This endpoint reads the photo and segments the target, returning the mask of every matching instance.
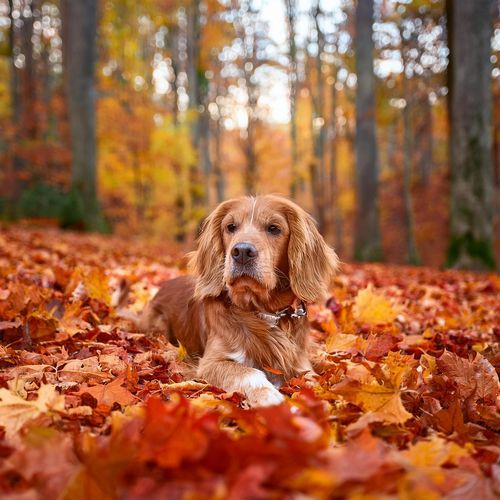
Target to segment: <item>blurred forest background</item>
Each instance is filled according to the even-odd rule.
[[[236,195],[275,192],[290,196],[313,214],[327,240],[335,246],[342,259],[378,260],[491,269],[499,250],[498,190],[500,179],[500,25],[496,0],[122,0],[0,0],[0,211],[3,218],[52,221],[69,228],[113,231],[124,236],[153,237],[190,247],[203,217],[220,201]]]

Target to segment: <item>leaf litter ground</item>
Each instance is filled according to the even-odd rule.
[[[0,236],[0,494],[5,498],[333,498],[496,498],[500,493],[499,393],[500,277],[493,275],[376,265],[345,265],[333,284],[329,302],[310,307],[313,343],[311,353],[318,376],[313,384],[301,378],[292,379],[280,390],[290,398],[280,406],[251,410],[239,393],[228,393],[193,378],[194,369],[185,361],[185,353],[163,341],[135,332],[132,324],[118,318],[111,305],[113,292],[124,277],[131,285],[130,310],[139,311],[163,281],[185,272],[181,256],[159,245],[132,243],[114,238],[7,225]]]

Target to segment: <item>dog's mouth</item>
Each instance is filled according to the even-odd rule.
[[[238,283],[247,283],[249,284],[254,283],[262,286],[262,280],[258,273],[253,269],[243,268],[237,269],[232,270],[229,278],[227,282],[229,286],[233,286]]]
[[[228,286],[234,289],[246,289],[249,291],[257,290],[258,291],[266,287],[263,278],[260,273],[256,270],[254,266],[234,266],[231,270],[229,277],[225,280]]]

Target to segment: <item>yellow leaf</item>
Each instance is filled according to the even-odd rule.
[[[7,436],[11,437],[28,421],[42,414],[52,410],[57,411],[64,411],[64,397],[57,392],[54,385],[47,384],[41,386],[38,392],[38,398],[32,401],[28,401],[8,390],[4,388],[0,389],[0,419],[1,425],[5,427]]]
[[[99,300],[109,306],[111,303],[111,298],[109,285],[107,277],[102,269],[96,267],[92,268],[85,278],[84,282],[88,293],[89,297]]]
[[[73,271],[68,288],[67,292],[73,294],[73,298],[78,300],[85,296],[99,300],[109,306],[111,305],[111,295],[107,276],[105,274],[103,269],[97,267],[89,268],[77,268]]]
[[[404,355],[398,352],[390,351],[384,359],[384,367],[388,370],[389,374],[388,378],[392,386],[399,389],[403,384],[408,375],[412,374],[412,369],[416,366],[417,362],[412,355]]]
[[[179,361],[184,361],[187,355],[187,352],[183,345],[179,342],[178,341],[179,346],[178,349],[177,354]]]
[[[362,323],[377,324],[393,322],[398,313],[387,298],[381,294],[375,293],[371,284],[368,287],[358,292],[354,303],[353,312],[355,319]]]
[[[388,423],[403,423],[413,416],[404,407],[401,401],[399,390],[380,384],[377,381],[370,384],[362,384],[357,389],[347,394],[341,393],[347,400],[359,406],[366,412],[373,412],[379,417],[378,420],[382,420]]]
[[[433,434],[430,440],[420,441],[415,444],[410,446],[408,450],[402,452],[403,457],[411,466],[416,468],[431,467],[440,467],[446,463],[456,464],[461,457],[469,456],[469,452],[455,443],[447,441]]]
[[[329,353],[337,351],[348,351],[353,349],[358,350],[362,348],[364,340],[360,337],[355,335],[339,333],[333,333],[328,336],[326,343],[326,349]]]

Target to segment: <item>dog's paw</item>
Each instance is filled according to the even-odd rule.
[[[285,398],[278,390],[273,387],[262,386],[264,387],[257,387],[247,391],[246,396],[249,403],[251,407],[263,407],[277,405],[283,402]]]

